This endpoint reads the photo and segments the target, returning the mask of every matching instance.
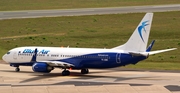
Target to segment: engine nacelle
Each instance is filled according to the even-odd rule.
[[[34,63],[32,67],[33,71],[36,72],[40,72],[47,73],[51,72],[54,68],[45,63],[39,63],[41,62],[37,63]]]

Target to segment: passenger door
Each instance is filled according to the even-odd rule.
[[[13,55],[13,59],[16,60],[17,60],[17,52],[14,52]]]
[[[116,57],[116,61],[117,63],[121,63],[121,53],[117,53]]]

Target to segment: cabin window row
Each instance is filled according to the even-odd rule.
[[[62,57],[71,57],[84,58],[99,58],[110,59],[110,57],[108,56],[89,56],[75,55],[60,55]],[[27,53],[20,54],[22,53],[19,53],[18,56],[22,56],[20,55],[27,56],[33,56],[33,54],[29,53],[25,54]],[[56,54],[57,55],[53,54],[49,56],[53,57],[58,57],[60,56]],[[37,56],[45,56],[45,54],[37,54]],[[48,57],[49,55],[50,54],[47,55]]]
[[[108,56],[88,56],[76,55],[61,55],[61,57],[71,57],[84,58],[99,58],[110,59],[110,57]]]

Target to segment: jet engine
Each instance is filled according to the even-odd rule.
[[[55,68],[50,66],[46,63],[42,63],[38,62],[36,63],[34,63],[32,67],[33,71],[35,72],[39,72],[48,73],[50,72]]]

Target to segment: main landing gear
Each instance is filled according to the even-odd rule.
[[[62,71],[62,76],[69,76],[70,75],[70,71],[65,69]],[[89,72],[89,70],[85,68],[83,69],[81,69],[81,74],[88,74]]]
[[[85,69],[81,69],[81,74],[88,74],[89,72],[89,70],[84,68]]]
[[[70,71],[65,69],[66,70],[62,71],[62,76],[66,76],[70,75]]]

